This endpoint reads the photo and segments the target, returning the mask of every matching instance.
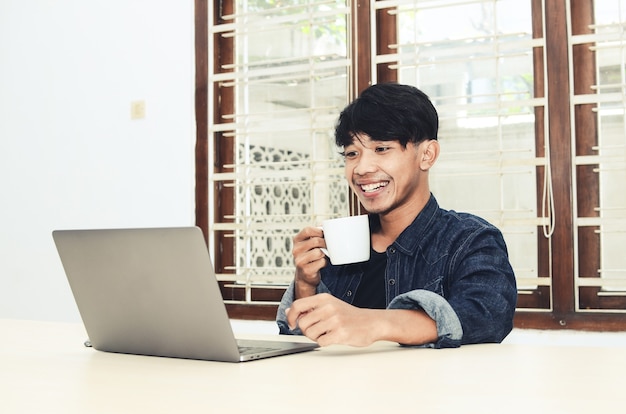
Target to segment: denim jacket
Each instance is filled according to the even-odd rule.
[[[387,309],[422,309],[436,322],[438,334],[437,342],[426,345],[437,348],[457,347],[463,344],[501,342],[512,329],[517,293],[515,277],[509,261],[505,242],[500,231],[484,220],[471,214],[448,211],[440,208],[435,198],[431,195],[429,202],[415,219],[386,250],[387,258],[385,277]],[[329,265],[321,270],[321,281],[317,288],[317,293],[328,292],[351,304],[364,271],[365,263],[335,266]],[[281,334],[301,334],[298,328],[292,331],[287,325],[285,312],[294,300],[294,283],[292,282],[283,297],[277,313],[277,322]],[[370,214],[371,227],[378,226],[378,217]]]

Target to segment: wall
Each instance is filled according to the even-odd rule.
[[[193,0],[165,0],[1,0],[0,9],[0,318],[11,318],[76,321],[78,314],[51,237],[51,230],[59,228],[170,226],[194,224],[194,175],[193,154],[195,135],[193,95],[194,88],[193,33]],[[131,120],[131,101],[145,101],[146,114],[144,119]]]

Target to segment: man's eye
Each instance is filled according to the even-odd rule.
[[[376,152],[380,153],[388,151],[391,148],[389,147],[377,147],[376,150]]]
[[[353,158],[357,156],[357,152],[355,151],[346,151],[342,153],[345,158]]]

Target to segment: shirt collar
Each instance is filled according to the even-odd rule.
[[[439,211],[439,205],[435,198],[431,193],[428,201],[424,207],[413,221],[397,238],[392,245],[405,254],[410,255],[417,250],[417,246],[427,232],[432,226]],[[373,232],[380,227],[380,222],[377,214],[370,214],[369,216],[371,231]]]

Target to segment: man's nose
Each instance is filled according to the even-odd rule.
[[[375,155],[370,153],[369,151],[364,151],[359,158],[356,165],[354,169],[354,173],[358,175],[365,175],[369,173],[375,172],[377,168],[376,160],[375,159]]]

